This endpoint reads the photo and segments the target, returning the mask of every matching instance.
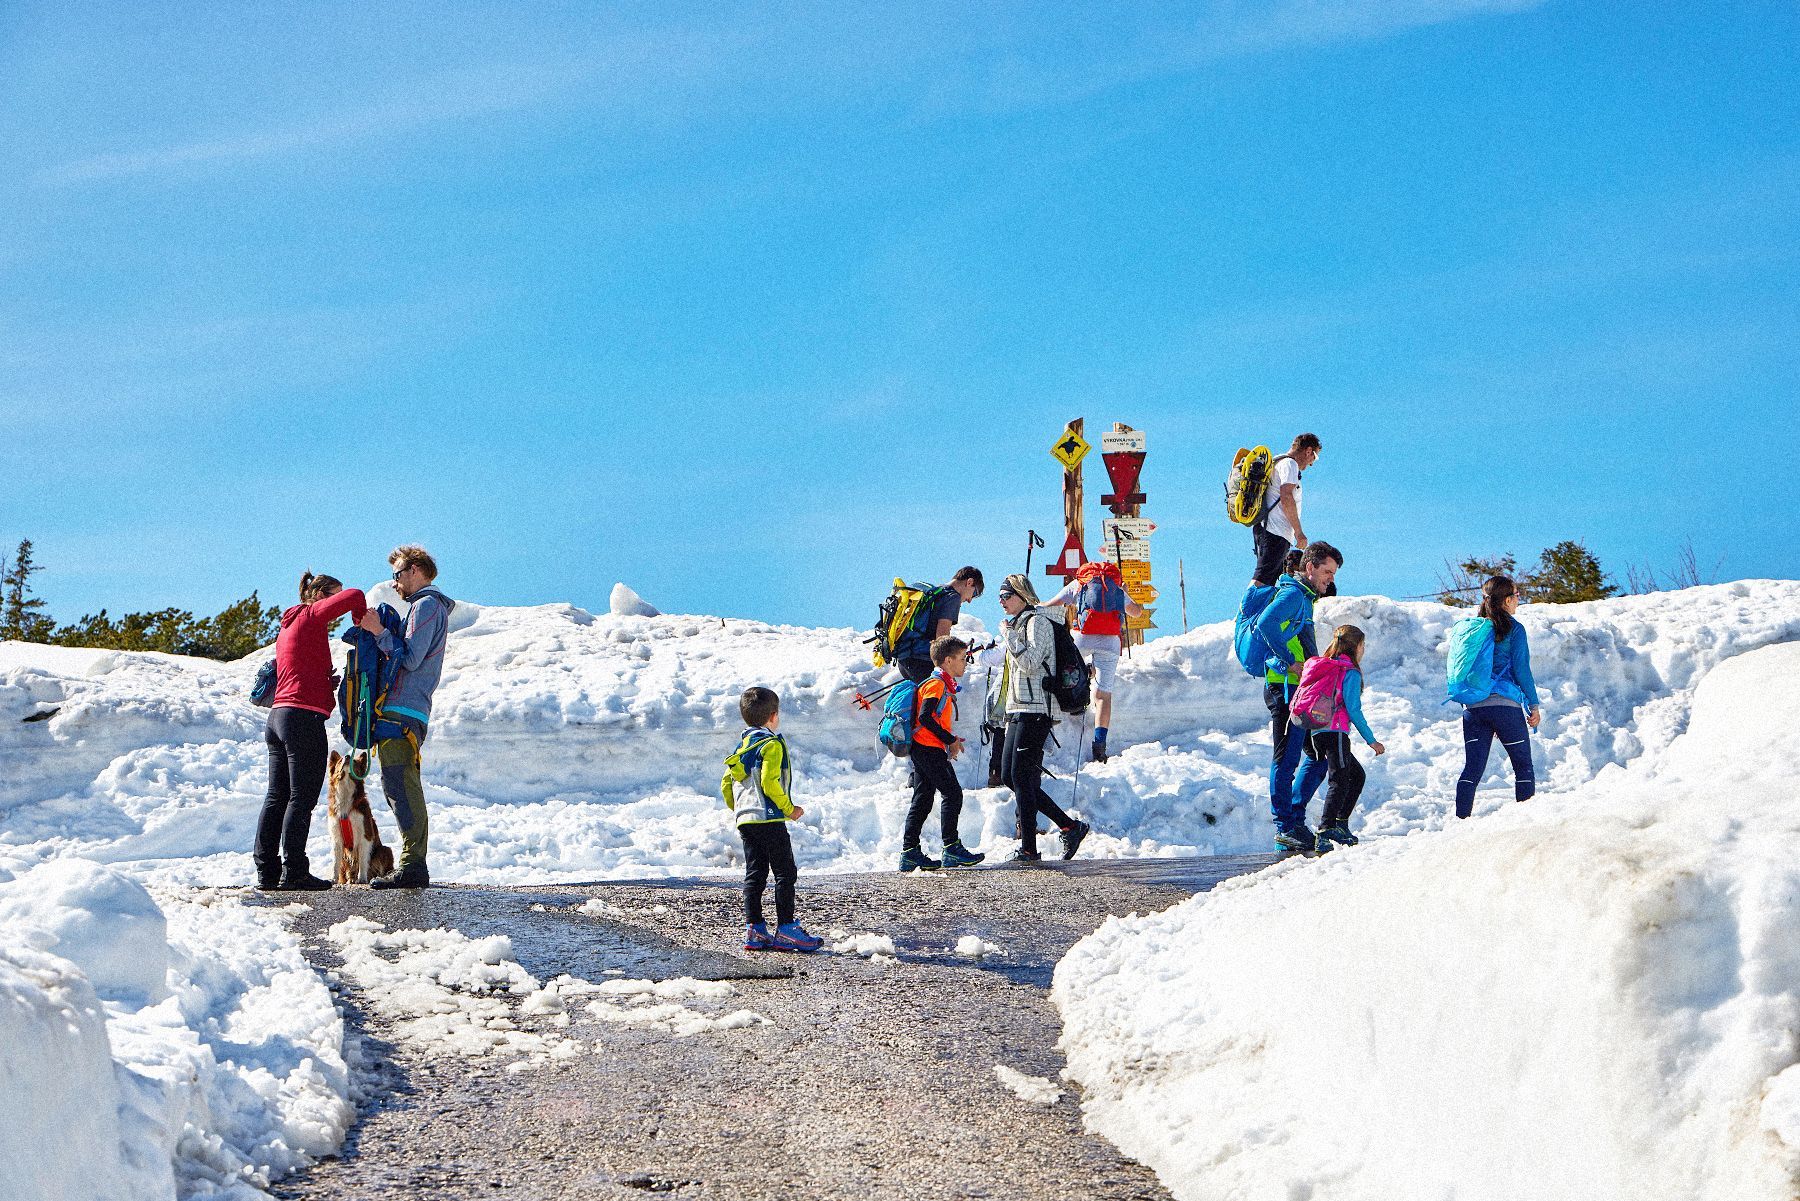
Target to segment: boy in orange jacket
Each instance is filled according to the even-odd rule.
[[[935,672],[918,687],[913,734],[909,757],[913,768],[914,788],[904,831],[899,871],[936,870],[942,867],[969,867],[984,861],[985,855],[964,848],[957,829],[964,795],[953,764],[964,748],[965,740],[953,734],[959,680],[967,669],[969,646],[964,640],[953,636],[937,637],[930,649]],[[943,849],[942,861],[929,857],[920,846],[923,826],[935,796],[940,797],[940,814]]]

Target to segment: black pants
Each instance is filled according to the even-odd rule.
[[[963,802],[963,792],[952,761],[944,750],[914,743],[910,755],[914,776],[913,793],[904,828],[903,849],[919,848],[923,827],[935,797],[941,797],[940,818],[942,841],[946,846],[959,841],[958,824]]]
[[[1074,822],[1042,789],[1044,747],[1055,722],[1048,715],[1014,714],[1008,717],[1003,769],[1005,777],[1015,795],[1022,852],[1035,853],[1037,836],[1036,815],[1042,812],[1060,828],[1068,829]]]
[[[786,821],[776,821],[740,825],[738,829],[745,851],[744,909],[746,923],[761,924],[765,920],[762,900],[768,878],[773,873],[778,926],[795,921],[795,887],[797,871]]]
[[[902,658],[895,662],[903,678],[917,684],[928,680],[934,671],[934,666],[930,658]]]
[[[271,710],[264,735],[269,752],[269,786],[260,818],[252,857],[260,880],[269,883],[281,877],[298,878],[310,871],[306,848],[312,815],[322,791],[326,773],[328,749],[325,715],[286,706]]]
[[[1253,528],[1253,532],[1256,561],[1252,579],[1253,584],[1274,585],[1282,573],[1286,557],[1293,545],[1290,541],[1274,534],[1267,529],[1265,522],[1259,521]]]
[[[1347,824],[1366,782],[1366,772],[1352,751],[1348,732],[1316,731],[1307,736],[1306,759],[1326,764],[1328,771],[1325,808],[1319,822],[1320,828]],[[1314,773],[1309,771],[1306,775],[1310,779]]]

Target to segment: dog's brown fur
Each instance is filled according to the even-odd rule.
[[[328,787],[335,884],[342,885],[352,883],[367,884],[373,877],[390,873],[395,869],[392,849],[383,845],[368,799],[364,781],[351,775],[349,761],[333,749],[328,759]],[[367,754],[358,755],[359,767],[367,763]]]

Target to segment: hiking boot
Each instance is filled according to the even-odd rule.
[[[1317,853],[1317,836],[1302,824],[1294,828],[1278,830],[1274,838],[1275,845],[1278,850],[1309,855]]]
[[[1078,820],[1072,826],[1059,832],[1062,845],[1062,860],[1069,860],[1074,857],[1081,843],[1092,828],[1088,823]]]
[[[1337,846],[1326,829],[1320,829],[1315,836],[1314,851],[1320,855],[1327,854]]]
[[[331,882],[313,875],[309,870],[297,876],[284,875],[276,891],[288,892],[313,891],[324,891],[333,887]]]
[[[806,953],[817,951],[823,945],[823,940],[807,933],[797,921],[780,925],[771,937],[773,949]]]
[[[256,882],[254,886],[257,891],[270,892],[279,891],[281,875],[279,868],[267,869],[258,866]]]
[[[986,788],[998,788],[1004,785],[1001,773],[998,768],[993,768],[988,772]]]
[[[764,923],[748,923],[745,930],[744,947],[745,951],[772,951],[777,949],[777,944]]]
[[[1334,842],[1346,846],[1358,845],[1360,840],[1348,830],[1347,826],[1343,822],[1320,828],[1319,834],[1320,838],[1328,838]]]
[[[402,867],[390,873],[371,879],[370,888],[381,890],[390,889],[418,889],[427,887],[429,883],[428,869],[422,863]]]
[[[1107,763],[1108,755],[1105,739],[1097,737],[1092,741],[1092,760],[1097,763]]]
[[[944,865],[940,861],[929,856],[917,847],[902,850],[898,870],[903,873],[921,870],[926,871],[937,871]]]
[[[1036,863],[1042,861],[1042,853],[1018,849],[1009,857],[1008,862],[1015,863]]]
[[[945,845],[943,849],[942,865],[946,868],[955,868],[972,867],[984,861],[986,854],[968,850],[959,840]]]

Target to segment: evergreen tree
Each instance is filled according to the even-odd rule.
[[[278,633],[280,609],[262,606],[257,593],[253,592],[250,596],[235,603],[211,618],[195,623],[187,653],[224,660],[240,658],[273,641]]]
[[[1440,588],[1438,598],[1441,603],[1455,607],[1473,606],[1480,603],[1482,586],[1488,578],[1498,575],[1514,576],[1517,562],[1512,554],[1489,558],[1472,557],[1454,565],[1446,561],[1446,572],[1440,576]]]
[[[33,543],[27,538],[19,544],[13,561],[0,576],[0,638],[39,642],[49,641],[55,629],[55,621],[44,611],[45,601],[32,595],[30,576],[42,568],[33,562]]]
[[[1563,541],[1542,552],[1537,570],[1526,580],[1521,582],[1532,601],[1543,603],[1573,603],[1610,598],[1621,590],[1603,570],[1597,558],[1579,542]]]

